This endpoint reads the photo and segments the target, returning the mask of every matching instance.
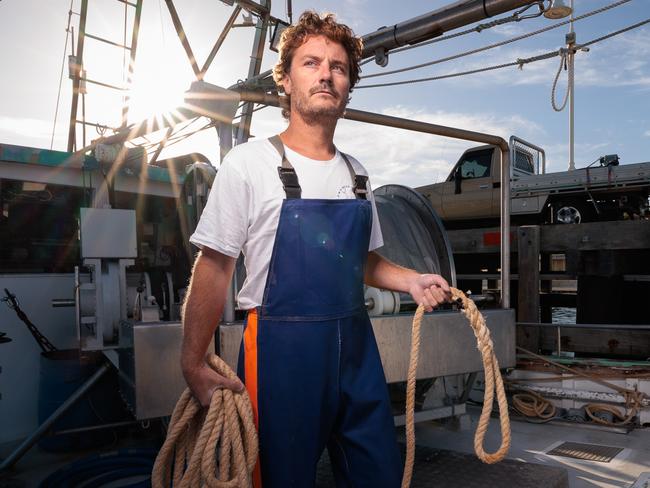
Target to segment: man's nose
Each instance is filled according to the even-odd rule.
[[[329,82],[327,83],[331,82],[332,77],[331,68],[330,64],[326,61],[320,64],[319,79],[319,80]]]

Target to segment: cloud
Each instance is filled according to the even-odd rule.
[[[52,123],[47,121],[32,118],[12,117],[0,116],[0,132],[9,134],[39,138],[46,137],[51,134],[52,127]]]
[[[576,143],[574,147],[574,160],[576,168],[585,167],[591,163],[597,158],[607,153],[611,153],[612,142],[608,140],[604,140],[596,143]],[[570,148],[568,143],[549,143],[544,145],[547,160],[546,169],[546,173],[567,171],[569,165],[570,153]]]
[[[513,37],[522,35],[526,32],[522,26],[517,24],[510,23],[496,26],[490,29],[490,32],[506,37]]]
[[[645,131],[643,135],[647,137],[650,137],[650,129],[646,131]]]
[[[52,121],[47,121],[39,119],[23,117],[14,117],[0,116],[0,142],[9,144],[30,146],[37,147],[49,147],[52,135]],[[67,121],[62,122],[60,118],[57,127],[57,133],[54,140],[54,149],[65,149],[67,132]]]
[[[444,180],[459,157],[467,149],[481,144],[477,143],[370,124],[366,124],[344,120],[340,122],[335,139],[337,146],[356,157],[368,168],[374,188],[389,183],[415,187]],[[513,116],[475,113],[470,114],[439,111],[431,112],[404,106],[385,107],[380,113],[408,119],[467,129],[501,136],[507,139],[512,132],[533,138],[544,132],[538,125],[518,115]]]

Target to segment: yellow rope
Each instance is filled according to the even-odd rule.
[[[477,340],[477,345],[482,357],[485,375],[485,384],[484,403],[474,439],[474,448],[478,458],[489,465],[501,461],[509,450],[511,439],[507,400],[500,372],[497,358],[493,350],[493,346],[487,326],[483,317],[472,300],[468,299],[462,291],[452,287],[452,299],[462,302],[462,311],[469,321]],[[415,451],[414,416],[415,392],[415,382],[419,352],[421,323],[425,308],[420,304],[415,314],[412,327],[411,353],[407,381],[406,424],[407,445],[405,465],[402,483],[402,488],[409,488],[412,477]],[[500,412],[501,444],[498,450],[493,453],[486,452],[483,447],[484,438],[487,431],[493,404],[495,388]]]
[[[251,404],[246,389],[238,394],[226,389],[219,389],[212,395],[210,407],[206,412],[192,395],[189,389],[185,389],[176,405],[170,423],[166,439],[156,459],[152,475],[152,488],[168,488],[172,480],[174,488],[207,486],[213,488],[248,488],[257,458],[258,450],[258,439]],[[211,355],[207,362],[217,373],[232,379],[236,378],[235,374],[219,356]]]

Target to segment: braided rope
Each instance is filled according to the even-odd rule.
[[[212,488],[249,488],[251,475],[257,461],[258,441],[250,399],[246,390],[239,393],[226,389],[220,389],[213,393],[209,410],[202,409],[199,403],[192,395],[189,389],[185,389],[174,409],[165,441],[157,456],[152,474],[152,488],[167,488],[173,480],[172,486],[180,488],[206,486]],[[207,362],[217,373],[234,380],[236,375],[221,358],[212,354]]]
[[[554,405],[540,395],[532,391],[528,391],[525,393],[521,393],[513,395],[513,402],[514,406],[519,412],[528,417],[538,417],[545,420],[555,417],[556,409]]]
[[[577,376],[582,377],[600,384],[618,392],[625,398],[625,408],[629,411],[628,416],[618,415],[608,410],[621,420],[621,422],[613,423],[601,422],[592,416],[591,410],[597,411],[602,404],[588,404],[595,408],[587,409],[587,413],[594,421],[608,425],[623,425],[631,422],[643,406],[643,402],[647,395],[643,392],[631,389],[625,388],[604,380],[596,375],[584,373],[582,371],[569,367],[528,350],[519,346],[515,347],[527,355],[541,360],[556,367],[569,372]]]
[[[553,82],[551,94],[551,104],[553,109],[557,112],[561,112],[566,107],[573,82],[574,68],[573,59],[569,57],[567,51],[562,50],[560,55],[561,57],[559,66]],[[566,92],[563,101],[559,106],[556,102],[556,91],[559,77],[563,67],[567,70],[567,58],[568,60],[568,83]]]
[[[482,357],[485,375],[485,390],[483,406],[474,439],[474,450],[481,461],[488,464],[496,463],[504,459],[510,447],[511,439],[507,400],[496,355],[493,350],[493,346],[485,320],[473,301],[466,297],[462,291],[452,287],[452,299],[462,302],[462,310],[474,332],[477,341],[477,345]],[[412,327],[411,354],[407,379],[406,424],[406,433],[407,437],[405,466],[401,488],[408,488],[411,483],[415,452],[414,414],[416,371],[419,354],[421,321],[424,313],[424,306],[420,305],[415,314]],[[501,444],[498,450],[492,453],[486,452],[483,447],[484,438],[488,427],[494,399],[495,387],[500,414]]]

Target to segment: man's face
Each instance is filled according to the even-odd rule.
[[[291,111],[300,114],[307,123],[317,123],[341,117],[347,103],[350,86],[349,71],[349,59],[347,53],[342,45],[333,41],[322,35],[309,37],[294,53],[290,70],[282,81],[285,92],[291,96]]]

